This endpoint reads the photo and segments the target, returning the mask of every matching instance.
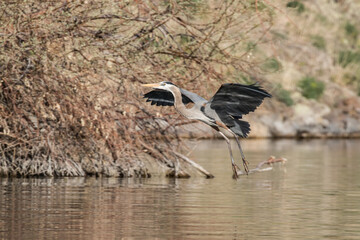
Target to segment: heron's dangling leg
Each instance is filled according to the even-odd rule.
[[[230,141],[223,133],[219,131],[219,132],[223,137],[225,139],[228,146],[229,151],[231,159],[232,166],[233,172],[233,178],[237,179],[238,177],[238,170],[240,170],[240,169],[235,163],[233,157]]]
[[[245,158],[244,154],[242,150],[238,136],[234,133],[231,134],[233,134],[235,138],[239,149],[241,154],[243,164],[245,172],[246,172],[247,175],[249,171],[248,165],[248,161]]]

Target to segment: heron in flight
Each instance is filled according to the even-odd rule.
[[[153,90],[145,94],[143,98],[147,98],[146,102],[151,102],[151,105],[164,106],[174,106],[180,114],[189,119],[193,119],[201,121],[215,129],[226,141],[229,150],[234,178],[238,178],[238,171],[240,168],[235,164],[229,139],[220,129],[231,133],[234,137],[241,154],[244,169],[247,174],[249,172],[248,165],[240,144],[239,137],[246,138],[250,131],[250,124],[242,119],[242,116],[254,111],[262,102],[267,97],[271,98],[271,95],[259,86],[253,85],[245,85],[233,83],[227,83],[223,84],[209,101],[196,94],[183,89],[168,81],[151,84],[143,84],[144,87],[152,87]],[[190,109],[185,106],[190,103],[194,104]]]

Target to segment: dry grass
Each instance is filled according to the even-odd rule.
[[[358,23],[360,19],[360,5],[358,1],[351,0],[347,1],[331,1],[321,0],[319,1],[300,1],[305,7],[303,12],[299,13],[296,9],[290,8],[286,8],[286,2],[282,1],[274,1],[272,4],[282,10],[282,14],[277,13],[269,40],[274,43],[274,48],[270,49],[264,49],[266,55],[271,56],[275,55],[282,65],[282,71],[267,76],[270,81],[281,83],[287,90],[294,91],[298,91],[297,83],[302,78],[307,76],[314,77],[325,82],[334,82],[348,87],[356,92],[360,82],[358,75],[360,71],[359,61],[354,61],[347,65],[338,61],[343,52],[348,53],[352,53],[357,56],[359,51],[360,43],[359,30]]]

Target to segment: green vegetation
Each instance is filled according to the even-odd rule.
[[[207,8],[207,4],[206,1],[200,0],[190,0],[182,1],[184,0],[180,0],[176,1],[177,6],[181,9],[183,14],[186,14],[188,18],[194,19],[197,15],[201,14],[203,10]],[[170,9],[171,8],[173,4],[172,1],[166,0],[164,1],[160,1],[161,5],[166,8]]]
[[[235,76],[231,76],[231,74],[229,74],[230,79],[231,77],[235,79],[235,81],[241,84],[253,84],[257,81],[256,80],[252,78],[252,77],[247,74],[241,72],[237,72],[233,75]]]
[[[298,10],[296,11],[300,14],[304,12],[305,11],[305,7],[304,4],[298,1],[291,1],[287,3],[286,6],[286,7],[290,8],[294,8]]]
[[[307,98],[312,99],[318,99],[323,93],[325,86],[325,85],[323,82],[319,81],[312,77],[305,77],[299,81],[298,86],[299,87],[300,87],[302,95]]]
[[[338,61],[341,66],[344,67],[345,67],[352,63],[356,63],[359,64],[360,62],[360,51],[355,51],[345,50],[347,51],[342,51],[339,53],[339,57]]]
[[[346,35],[352,39],[352,40],[356,40],[358,38],[359,32],[355,25],[349,22],[346,23],[344,28],[345,28]]]
[[[317,48],[321,50],[325,50],[326,48],[326,44],[325,40],[322,36],[316,35],[312,35],[311,38],[312,45]]]
[[[271,32],[276,39],[279,39],[284,40],[288,39],[288,36],[285,34],[275,30],[271,30]]]
[[[252,0],[248,1],[244,1],[243,5],[244,4],[250,5],[248,6],[253,10],[258,9],[256,10],[261,11],[267,8],[267,6],[261,1]]]
[[[276,87],[275,91],[275,95],[277,99],[281,102],[285,103],[287,106],[291,106],[295,103],[294,102],[289,91],[283,88],[281,84],[278,84]]]
[[[251,41],[247,43],[247,44],[246,50],[249,51],[257,49],[256,48],[256,43]]]
[[[357,69],[349,69],[350,71],[344,74],[342,79],[345,84],[349,86],[353,87],[357,94],[358,95],[360,96],[360,68],[355,68]]]
[[[262,64],[261,68],[265,71],[271,72],[275,72],[279,71],[282,67],[281,63],[276,59],[274,58],[269,58]]]

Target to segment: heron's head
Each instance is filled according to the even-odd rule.
[[[176,87],[174,84],[168,81],[163,81],[159,83],[147,84],[142,84],[143,87],[152,87],[154,89],[160,89],[164,90],[171,91],[171,88]]]

